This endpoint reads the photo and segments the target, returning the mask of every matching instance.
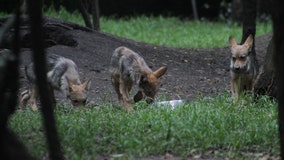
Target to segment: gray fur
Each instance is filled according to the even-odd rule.
[[[90,80],[87,80],[83,83],[81,83],[80,78],[76,64],[72,60],[53,54],[47,55],[47,79],[50,87],[54,90],[60,90],[64,95],[64,96],[70,100],[73,106],[86,105],[87,100],[87,96],[86,92],[89,88],[91,83]],[[37,89],[35,83],[34,66],[33,62],[25,67],[25,72],[30,84],[29,89],[22,92],[21,97],[21,108],[26,106],[27,103],[30,103],[33,110],[37,110]],[[53,97],[53,101],[56,103],[55,97]]]
[[[142,56],[135,52],[131,51],[128,49],[124,47],[120,47],[115,50],[111,59],[111,66],[110,70],[112,73],[115,72],[123,76],[124,79],[131,78],[131,80],[137,84],[139,83],[141,77],[141,73],[147,74],[148,73],[152,73],[152,71],[148,66],[144,60]],[[131,54],[124,54],[128,52],[131,52]],[[123,55],[122,53],[122,49],[123,50],[125,51]]]
[[[112,84],[118,96],[119,101],[123,103],[124,108],[127,110],[133,110],[131,105],[132,101],[129,94],[134,84],[139,85],[139,90],[134,97],[134,101],[137,102],[144,98],[145,96],[147,103],[151,103],[153,100],[158,89],[158,85],[160,77],[167,71],[167,67],[161,67],[154,72],[150,69],[143,58],[137,53],[125,47],[118,47],[113,53],[111,60],[110,68]]]
[[[69,90],[68,86],[69,86],[67,79],[72,82],[76,84],[81,84],[79,77],[78,69],[76,65],[72,60],[53,54],[49,54],[47,57],[47,77],[48,81],[52,87],[58,90],[61,90],[65,96],[69,96]],[[26,75],[30,83],[34,84],[35,83],[34,64],[32,63],[28,65],[25,68]]]

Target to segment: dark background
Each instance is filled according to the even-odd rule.
[[[100,16],[111,16],[119,18],[122,17],[126,17],[144,15],[148,16],[152,15],[155,16],[159,15],[168,16],[176,16],[181,18],[185,18],[192,19],[193,15],[191,0],[99,0]],[[196,0],[198,15],[199,19],[216,20],[222,18],[226,19],[241,20],[242,18],[241,11],[242,9],[241,0]],[[78,9],[78,0],[44,0],[44,7],[45,9],[49,7],[53,4],[59,4],[64,7],[71,12]],[[269,15],[271,0],[257,0],[258,2],[257,8],[258,12],[258,17],[263,18]],[[0,12],[11,12],[15,8],[16,0],[0,0]]]

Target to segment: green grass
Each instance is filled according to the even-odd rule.
[[[140,17],[134,17],[118,19],[107,17],[101,17],[100,19],[101,31],[134,40],[148,43],[152,44],[172,47],[185,48],[210,48],[228,46],[228,37],[231,35],[235,37],[239,42],[241,40],[242,30],[242,26],[235,23],[231,21],[225,22],[198,21],[182,20],[178,18],[174,17],[168,17],[168,18],[160,16],[156,17],[150,17],[142,16]],[[84,25],[84,21],[79,12],[68,13],[63,7],[58,13],[53,10],[55,9],[49,8],[44,13],[45,16],[49,16]],[[272,26],[271,22],[258,22],[257,27],[256,36],[262,35],[268,33],[272,31]],[[0,13],[0,17],[6,15],[5,13]]]
[[[149,43],[158,45],[174,47],[183,48],[211,48],[215,47],[228,46],[228,36],[233,35],[237,40],[241,40],[242,27],[234,23],[217,22],[203,21],[190,21],[182,20],[173,17],[169,18],[159,17],[136,17],[132,18],[115,20],[117,19],[109,19],[101,18],[102,31],[106,32],[123,37]],[[258,23],[257,36],[267,33],[271,31],[271,26],[264,23]],[[112,25],[117,23],[121,25]]]
[[[228,37],[231,35],[235,37],[239,42],[241,39],[242,31],[242,27],[236,23],[230,21],[228,22],[221,22],[199,21],[180,20],[179,18],[173,17],[166,18],[161,16],[157,17],[150,17],[142,16],[140,17],[134,17],[118,19],[101,17],[100,20],[101,30],[108,33],[134,40],[158,45],[174,47],[185,48],[210,48],[217,47],[228,46]],[[83,25],[85,24],[81,16],[78,12],[70,13],[63,9],[62,8],[58,14],[51,8],[45,12],[46,17],[47,16],[55,17]],[[272,31],[272,27],[271,23],[258,22],[257,27],[256,36],[262,35],[268,33]]]
[[[164,155],[165,151],[170,151],[176,155],[184,157],[207,153],[206,151],[215,150],[213,156],[223,156],[234,158],[257,158],[268,154],[279,155],[279,144],[277,128],[277,104],[267,97],[262,97],[256,102],[250,102],[251,98],[240,103],[233,103],[228,94],[223,94],[208,98],[200,98],[199,100],[184,104],[172,111],[168,106],[159,106],[155,105],[147,106],[144,101],[136,105],[134,113],[128,113],[121,110],[112,104],[105,104],[97,108],[73,109],[66,106],[61,106],[55,111],[62,144],[66,158],[69,159],[91,159],[96,156],[101,155],[105,155],[122,154],[128,157],[146,157],[152,155]],[[28,147],[34,156],[39,157],[46,155],[46,151],[43,136],[43,130],[40,123],[41,119],[39,112],[33,112],[29,110],[25,110],[16,112],[10,121],[10,126],[20,137]]]

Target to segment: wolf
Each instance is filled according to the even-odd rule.
[[[47,78],[48,84],[52,91],[57,90],[61,91],[67,99],[71,100],[71,104],[74,106],[86,105],[87,95],[87,91],[89,90],[91,83],[90,79],[85,81],[84,83],[81,83],[80,78],[78,71],[77,65],[71,60],[67,58],[54,54],[47,54]],[[36,86],[36,81],[35,83],[36,78],[34,72],[34,63],[31,63],[25,66],[25,74],[29,83],[29,88],[25,90],[21,93],[20,108],[24,108],[29,102],[32,110],[37,110],[38,106],[37,105],[38,92]],[[52,97],[55,104],[56,102],[55,97]]]
[[[242,92],[245,91],[252,91],[255,79],[256,79],[258,72],[258,63],[256,57],[256,55],[252,53],[253,37],[252,35],[249,35],[246,40],[242,45],[239,45],[232,36],[229,37],[229,41],[231,53],[230,64],[231,86],[231,93],[234,99],[237,100]]]
[[[146,97],[146,102],[149,103],[153,102],[155,96],[158,90],[160,78],[165,74],[167,70],[166,66],[161,67],[155,71],[152,71],[146,63],[142,56],[128,48],[123,46],[122,46],[115,49],[111,58],[110,68],[111,76],[111,81],[116,93],[117,93],[119,102],[120,102],[125,110],[129,111],[133,110],[132,105],[132,101],[129,95],[129,93],[134,85],[138,85],[139,89],[138,93],[134,97],[134,102],[137,102]]]

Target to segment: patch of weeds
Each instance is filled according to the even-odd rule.
[[[188,157],[195,157],[208,155],[235,158],[257,157],[268,154],[275,155],[279,155],[279,143],[277,131],[277,106],[276,102],[265,96],[260,96],[257,101],[250,97],[244,97],[247,101],[241,105],[234,103],[230,96],[226,93],[217,95],[210,97],[204,97],[200,96],[200,99],[185,103],[173,109],[167,106],[159,106],[154,103],[149,105],[143,100],[133,105],[136,111],[130,113],[123,110],[120,105],[109,103],[105,103],[98,107],[80,108],[81,109],[64,106],[60,106],[55,110],[57,125],[65,155],[68,159],[89,158],[99,155],[122,155],[128,157],[146,157],[152,155],[164,155],[167,151],[177,156]],[[28,109],[17,111],[10,120],[9,125],[20,137],[36,157],[43,157],[46,153],[41,124],[41,117],[39,113]],[[165,100],[165,97],[157,97],[156,102]]]

